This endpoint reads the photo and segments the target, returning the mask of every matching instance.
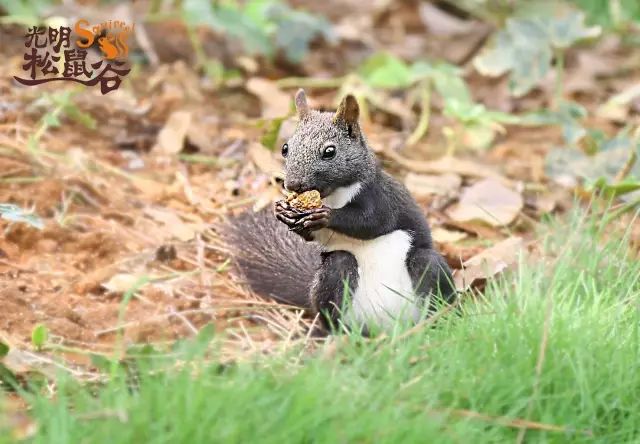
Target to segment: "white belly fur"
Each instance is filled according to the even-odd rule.
[[[417,304],[410,276],[406,264],[407,255],[411,245],[411,238],[407,232],[398,230],[371,240],[360,240],[337,233],[329,229],[323,229],[316,232],[315,240],[325,247],[326,251],[344,250],[354,255],[358,265],[358,280],[357,287],[352,297],[351,305],[343,315],[343,320],[349,325],[374,325],[387,329],[393,327],[397,321],[404,322],[417,322],[420,316],[420,310]]]

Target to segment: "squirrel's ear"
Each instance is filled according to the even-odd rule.
[[[350,134],[357,128],[359,116],[359,106],[357,100],[353,95],[349,94],[343,98],[333,118],[334,123],[342,122],[346,124]]]
[[[297,113],[300,119],[303,119],[309,112],[309,107],[306,99],[306,95],[303,89],[299,89],[295,96],[295,104]]]

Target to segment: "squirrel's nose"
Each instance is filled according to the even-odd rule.
[[[285,182],[285,188],[289,191],[300,193],[304,191],[303,189],[303,185],[301,181],[292,180],[286,179]]]

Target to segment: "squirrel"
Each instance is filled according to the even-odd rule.
[[[128,47],[126,41],[129,34],[125,31],[121,31],[116,35],[111,33],[99,38],[98,39],[99,46],[104,55],[104,59],[111,60],[115,59],[118,57],[122,58],[128,56]]]
[[[309,109],[304,91],[300,89],[294,98],[299,121],[294,133],[282,146],[285,174],[284,187],[291,192],[319,191],[324,204],[319,208],[303,212],[295,211],[286,200],[276,201],[274,211],[245,212],[230,224],[226,234],[236,262],[249,285],[258,294],[319,313],[324,327],[329,329],[343,326],[349,330],[358,329],[365,334],[373,329],[390,330],[397,321],[415,323],[437,307],[437,300],[451,304],[456,296],[450,269],[442,256],[434,249],[428,224],[418,205],[405,187],[382,169],[367,142],[359,124],[359,104],[353,95],[345,96],[335,113]]]

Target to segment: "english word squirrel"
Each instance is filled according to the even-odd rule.
[[[353,95],[346,95],[335,114],[309,109],[304,91],[300,89],[294,98],[299,121],[293,136],[281,147],[285,163],[285,189],[298,193],[313,190],[319,191],[323,203],[321,207],[299,212],[286,200],[277,201],[274,211],[248,212],[236,218],[230,226],[227,235],[237,263],[244,277],[255,292],[288,304],[308,309],[320,314],[325,327],[335,328],[341,326],[367,333],[373,329],[390,330],[397,322],[414,323],[435,308],[437,299],[450,303],[456,297],[450,269],[441,255],[434,249],[427,220],[405,187],[381,169],[359,126],[359,106]]]

